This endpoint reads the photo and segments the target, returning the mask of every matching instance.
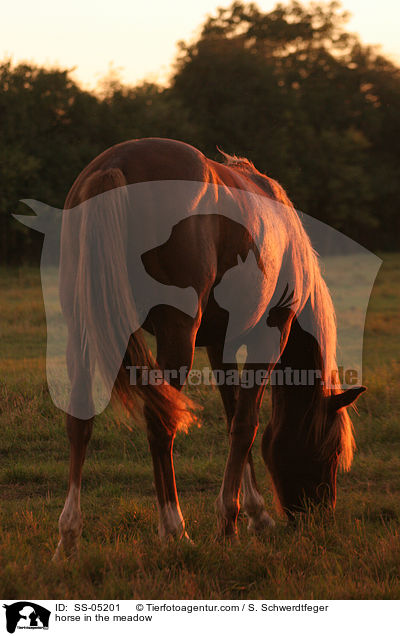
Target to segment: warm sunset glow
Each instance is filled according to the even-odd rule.
[[[99,79],[106,74],[110,66],[119,71],[124,82],[133,84],[145,78],[155,81],[166,81],[176,53],[176,42],[192,38],[208,13],[213,13],[217,5],[229,6],[232,2],[220,0],[199,0],[189,3],[183,0],[171,0],[165,3],[161,0],[145,3],[129,0],[115,0],[111,3],[105,0],[89,0],[83,4],[80,0],[71,0],[67,3],[39,0],[33,4],[30,0],[21,0],[8,4],[3,13],[0,58],[11,57],[15,63],[24,60],[44,65],[57,65],[67,68],[76,68],[75,77],[87,87],[94,87]],[[359,33],[364,43],[380,44],[384,53],[396,61],[400,61],[400,45],[398,35],[398,28],[400,17],[400,4],[395,0],[382,0],[378,3],[371,0],[344,0],[344,8],[354,14],[348,24],[348,30]],[[257,4],[264,12],[273,9],[276,4],[275,0],[259,0]]]

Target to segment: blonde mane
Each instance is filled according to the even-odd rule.
[[[339,466],[345,471],[349,470],[352,462],[355,445],[352,423],[346,409],[342,409],[337,413],[335,424],[326,429],[326,398],[330,395],[340,393],[341,388],[337,384],[337,370],[336,353],[337,339],[336,316],[330,293],[322,275],[317,253],[313,248],[309,238],[291,201],[280,184],[257,170],[252,162],[246,158],[228,154],[218,148],[225,160],[227,166],[245,173],[259,185],[261,180],[268,194],[272,192],[274,199],[282,203],[289,216],[293,231],[290,256],[295,284],[294,296],[303,299],[299,304],[298,313],[306,317],[307,323],[313,325],[316,339],[320,345],[323,364],[323,387],[316,387],[313,406],[313,420],[308,434],[313,437],[315,444],[320,450],[321,456],[329,456],[335,449],[340,448]],[[280,424],[279,417],[272,420],[272,426],[278,428]]]
[[[251,161],[244,157],[239,157],[235,155],[231,155],[225,152],[217,146],[218,152],[224,157],[225,161],[225,165],[239,169],[258,172],[254,165]]]

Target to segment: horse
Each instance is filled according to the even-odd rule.
[[[257,485],[251,451],[259,424],[259,413],[266,384],[276,362],[300,369],[317,369],[325,380],[306,387],[273,386],[273,413],[262,438],[262,453],[283,511],[289,518],[305,508],[305,500],[334,509],[336,498],[336,474],[339,463],[346,471],[351,467],[354,445],[352,425],[346,409],[364,391],[364,386],[343,391],[326,379],[335,370],[336,326],[332,302],[311,243],[285,191],[276,181],[259,172],[250,161],[223,153],[224,163],[206,158],[199,150],[183,142],[153,137],[122,142],[99,155],[80,173],[67,195],[62,219],[59,282],[60,301],[68,329],[67,366],[71,384],[70,408],[65,419],[70,446],[69,482],[65,504],[59,519],[59,540],[54,559],[76,555],[82,528],[80,501],[82,471],[95,413],[92,391],[94,367],[96,363],[104,379],[113,385],[113,396],[120,400],[134,417],[142,404],[153,467],[159,517],[159,537],[189,540],[178,499],[173,462],[173,446],[177,428],[187,428],[196,417],[192,401],[182,392],[197,346],[206,347],[212,370],[238,369],[236,361],[225,354],[259,333],[264,340],[270,326],[278,333],[278,348],[271,360],[246,360],[243,371],[264,371],[263,380],[250,387],[222,382],[218,385],[226,415],[230,447],[216,507],[219,535],[228,538],[236,538],[240,491],[250,531],[261,532],[275,525]],[[151,194],[151,186],[168,184],[172,193],[176,184],[192,184],[192,209],[209,195],[217,203],[223,201],[222,191],[239,212],[239,219],[232,220],[221,214],[189,214],[173,226],[167,240],[140,255],[148,277],[179,290],[195,289],[197,301],[193,312],[162,302],[147,308],[139,330],[131,318],[138,311],[135,272],[129,247],[142,221],[156,235],[163,211]],[[235,328],[217,290],[239,264],[248,262],[257,273],[257,292],[246,305],[246,310]],[[131,383],[128,367],[169,372],[168,381]],[[124,343],[122,332],[129,338],[115,378],[109,372],[109,342]],[[127,206],[126,187],[148,184],[150,194],[140,206]],[[256,199],[279,205],[279,211],[272,220],[268,212],[256,223],[253,204]],[[110,192],[115,195],[103,212],[94,213],[89,204],[98,196]],[[142,332],[153,334],[157,344],[157,356],[153,357]],[[316,336],[302,330],[299,322],[306,316]],[[284,283],[291,286],[289,299],[281,297]],[[83,206],[84,214],[71,214],[77,206]],[[233,332],[228,349],[225,340],[228,332]],[[253,280],[249,274],[245,287],[251,289]]]

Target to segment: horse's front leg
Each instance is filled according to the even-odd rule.
[[[248,525],[249,532],[259,533],[272,528],[275,526],[275,522],[267,512],[264,499],[259,491],[256,480],[252,456],[250,450],[248,455],[248,459],[244,469],[242,481],[243,508],[249,520]]]
[[[249,531],[254,532],[258,532],[275,525],[273,520],[266,511],[264,499],[259,491],[256,480],[251,450],[250,448],[243,472],[241,487],[243,498],[243,508],[249,520],[248,527]],[[227,430],[229,435],[238,402],[238,387],[223,383],[218,385],[225,411],[227,420]],[[233,363],[228,364],[223,362],[223,345],[214,345],[207,348],[208,354],[213,370],[221,369],[226,372],[232,369],[238,369],[237,365]],[[217,503],[218,510],[221,502],[218,498]]]
[[[188,538],[185,529],[185,523],[180,507],[177,493],[173,461],[173,445],[177,426],[171,420],[169,430],[167,430],[152,416],[145,411],[147,423],[149,445],[152,457],[159,518],[158,530],[160,538],[164,540],[170,537],[183,538]]]
[[[243,477],[247,486],[253,482],[249,482],[244,469],[248,465],[249,454],[258,429],[258,417],[264,386],[250,388],[240,387],[236,406],[229,433],[230,447],[222,484],[216,503],[219,532],[223,537],[235,537],[237,533],[237,519],[240,507],[239,500],[240,487]],[[260,505],[253,509],[249,504],[249,488],[247,488],[247,499],[245,507],[252,514],[261,515],[261,500],[257,501]],[[264,511],[264,505],[262,501],[262,508]]]

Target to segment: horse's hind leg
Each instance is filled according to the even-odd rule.
[[[67,495],[64,507],[59,519],[59,527],[60,539],[55,553],[53,559],[58,560],[62,554],[63,549],[66,557],[74,556],[77,552],[79,539],[82,531],[82,516],[80,506],[80,497],[82,469],[85,457],[87,446],[91,436],[93,424],[93,418],[88,420],[83,420],[75,418],[68,414],[66,424],[68,437],[70,442],[70,461],[69,482]]]
[[[242,493],[243,497],[243,508],[249,520],[248,529],[257,532],[275,525],[274,521],[268,514],[265,508],[265,502],[258,488],[256,480],[252,456],[252,451],[250,447],[245,465],[241,482]],[[239,387],[223,383],[218,385],[225,411],[227,420],[227,429],[229,435],[235,413],[239,391]],[[213,370],[220,369],[226,372],[233,368],[237,369],[237,365],[223,363],[223,346],[216,345],[207,347],[208,354]]]
[[[82,516],[80,506],[80,498],[82,470],[88,443],[91,436],[93,425],[93,416],[86,419],[80,419],[68,413],[65,421],[70,445],[70,459],[68,491],[64,507],[59,519],[59,529],[60,539],[53,560],[59,560],[62,556],[62,551],[68,557],[76,555],[82,530]],[[91,380],[88,366],[79,354],[80,348],[77,340],[70,332],[67,353],[67,364],[72,386],[69,411],[84,417],[94,412],[91,394]]]
[[[188,538],[185,529],[185,524],[179,504],[176,486],[173,459],[173,445],[179,422],[173,414],[165,427],[158,418],[145,409],[149,444],[152,457],[159,515],[159,534],[162,539],[172,536]],[[189,327],[184,323],[178,331],[175,324],[168,329],[168,320],[164,319],[162,328],[156,330],[157,344],[157,361],[160,369],[176,372],[177,377],[170,377],[170,383],[176,390],[181,390],[181,383],[192,365],[195,337],[195,331],[192,325]],[[170,334],[174,334],[173,340]]]

